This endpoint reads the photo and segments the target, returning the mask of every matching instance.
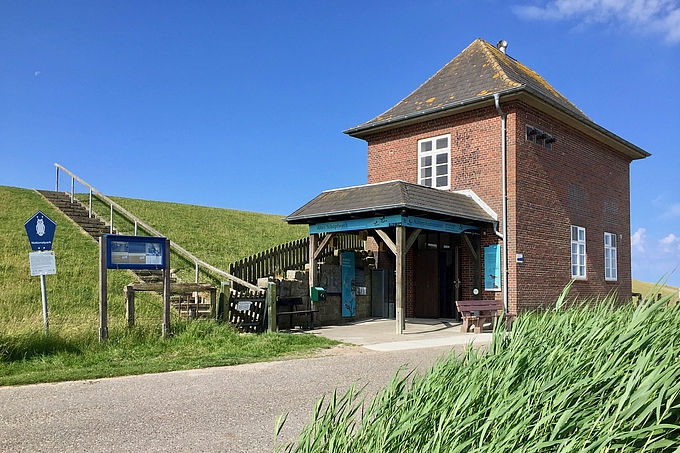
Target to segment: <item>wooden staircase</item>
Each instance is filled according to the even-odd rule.
[[[83,230],[88,234],[97,242],[100,236],[111,232],[108,224],[99,218],[89,216],[89,209],[75,198],[72,203],[69,193],[42,190],[37,190],[45,199],[71,219]],[[112,233],[117,233],[115,229]]]

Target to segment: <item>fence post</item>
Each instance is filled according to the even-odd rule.
[[[277,332],[276,299],[276,284],[273,282],[268,282],[267,286],[266,299],[266,303],[268,319],[268,332]]]
[[[231,281],[222,281],[221,286],[218,306],[217,313],[217,319],[220,319],[224,322],[230,322],[230,307],[229,302],[231,285]]]
[[[127,323],[128,327],[133,327],[135,323],[134,317],[135,313],[134,303],[135,293],[134,287],[132,285],[124,286],[125,311],[125,316]]]

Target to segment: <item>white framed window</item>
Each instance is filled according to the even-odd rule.
[[[442,189],[450,190],[450,134],[439,136],[418,141],[418,180],[420,185]]]
[[[586,235],[585,228],[571,225],[571,277],[577,279],[586,279]]]
[[[605,266],[605,281],[617,281],[617,241],[616,234],[604,232]]]

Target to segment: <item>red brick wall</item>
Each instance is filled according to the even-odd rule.
[[[501,105],[507,117],[509,299],[511,311],[523,311],[552,305],[570,278],[570,225],[586,227],[587,280],[574,283],[572,294],[603,296],[616,289],[623,300],[629,298],[631,293],[630,264],[629,159],[573,128],[525,104],[516,101]],[[376,133],[368,137],[368,182],[373,183],[399,179],[417,184],[417,140],[451,133],[451,190],[471,189],[501,217],[502,209],[501,164],[501,121],[494,107],[479,110]],[[604,231],[617,234],[618,282],[604,282]],[[551,151],[525,140],[526,123],[550,134],[558,140]],[[472,258],[464,245],[462,250],[463,298],[472,298]],[[489,228],[482,238],[482,246],[499,242]],[[412,309],[412,284],[407,290],[407,317]],[[502,293],[483,292],[483,298],[502,298]],[[524,264],[516,264],[516,253],[524,254]],[[411,274],[407,258],[407,282]]]
[[[516,234],[512,234],[510,257],[517,253],[524,253],[524,263],[519,265],[513,262],[511,268],[517,277],[518,298],[524,309],[550,306],[571,278],[570,259],[570,225],[586,228],[586,280],[576,280],[571,291],[573,295],[604,297],[615,289],[622,300],[631,298],[629,159],[581,132],[527,105],[519,103],[512,106],[512,114],[517,119],[513,132],[516,137],[516,153],[515,176],[518,196],[515,209],[518,221]],[[618,278],[617,282],[606,282],[604,275],[604,232],[615,233],[617,237]],[[539,128],[557,139],[551,150],[525,140],[525,124]]]

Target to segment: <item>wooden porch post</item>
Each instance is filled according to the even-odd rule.
[[[308,297],[309,295],[311,299],[311,288],[317,285],[317,274],[316,270],[317,266],[317,256],[316,252],[318,247],[318,234],[310,234],[309,241],[309,276],[308,280],[309,286]],[[314,309],[313,304],[310,299],[310,305],[311,309]]]
[[[404,247],[406,243],[406,227],[402,226],[396,226],[396,289],[395,293],[396,305],[396,334],[402,334],[405,329],[405,298],[406,294],[405,287],[405,258]]]

